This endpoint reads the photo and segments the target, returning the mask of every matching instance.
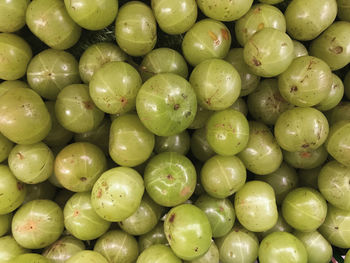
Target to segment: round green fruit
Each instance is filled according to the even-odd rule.
[[[274,232],[287,232],[291,233],[293,230],[293,228],[289,225],[287,223],[284,219],[280,212],[278,215],[278,218],[276,223],[273,227],[266,231],[259,233],[259,237],[262,239],[269,235],[270,234]]]
[[[22,203],[24,204],[31,201],[39,199],[44,199],[53,200],[56,194],[56,187],[52,184],[51,184],[49,180],[44,181],[44,182],[36,184],[30,184],[26,185],[27,191],[24,202]]]
[[[7,232],[8,233],[11,227],[12,217],[13,216],[12,213],[7,213],[9,214],[4,214],[0,215],[0,237],[4,236]]]
[[[8,235],[6,236],[0,237],[0,263],[8,263],[17,256],[23,254],[27,253],[30,251],[20,246],[12,236]]]
[[[308,51],[304,45],[300,42],[295,40],[293,40],[294,50],[295,58],[303,56],[308,56]]]
[[[15,32],[22,28],[25,24],[25,20],[26,10],[29,3],[29,0],[1,0],[0,3],[0,32]]]
[[[43,256],[38,254],[32,253],[27,253],[18,256],[14,258],[11,262],[16,263],[50,263],[51,261]]]
[[[95,251],[85,250],[81,251],[80,251],[74,255],[69,259],[65,262],[68,263],[108,263],[107,259],[104,257],[99,253]]]
[[[172,250],[172,249],[167,246],[161,244],[157,244],[149,247],[142,252],[137,259],[136,263],[160,263],[164,262],[171,263],[181,263],[182,261],[181,259],[176,256]]]
[[[337,106],[342,99],[344,94],[344,85],[342,81],[337,75],[333,74],[332,75],[332,83],[330,91],[327,97],[319,103],[316,106],[317,109],[321,111],[327,111]]]
[[[143,235],[139,236],[138,243],[139,248],[141,252],[145,250],[147,248],[153,245],[158,244],[167,244],[167,240],[164,233],[164,228],[163,223],[161,220],[152,230],[147,233]]]
[[[192,135],[190,143],[191,143],[191,152],[195,158],[203,162],[207,161],[210,158],[216,154],[210,146],[206,138],[206,133],[207,133],[205,128],[201,128],[196,130],[195,130]]]
[[[316,189],[320,189],[318,187],[318,177],[320,173],[322,166],[321,167],[317,167],[313,169],[300,169],[298,170],[299,184],[300,186],[309,187]]]
[[[322,165],[326,160],[328,156],[328,154],[326,149],[323,144],[320,147],[314,150],[310,150],[294,152],[283,151],[283,155],[284,161],[288,163],[290,165],[295,168],[306,169],[312,169]]]
[[[176,152],[183,155],[186,155],[190,148],[190,142],[191,142],[189,134],[186,129],[182,132],[171,136],[156,136],[155,141],[155,147],[154,149],[156,153],[169,152]]]
[[[14,146],[14,143],[7,138],[0,132],[0,163],[6,160],[8,157],[10,153]]]
[[[185,261],[185,263],[219,263],[219,251],[214,241],[212,241],[211,245],[208,251],[202,256],[196,259],[189,261]]]

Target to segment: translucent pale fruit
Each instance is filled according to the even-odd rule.
[[[334,23],[320,36],[311,43],[310,48],[310,54],[314,56],[318,57],[323,60],[329,65],[332,70],[337,70],[344,67],[349,63],[350,57],[350,22],[339,21]]]
[[[195,93],[190,84],[187,80],[173,73],[163,73],[154,76],[145,82],[142,86],[137,95],[136,102],[136,106],[137,112],[142,123],[154,134],[160,136],[170,136],[181,132],[187,128],[193,121],[197,110],[197,102]]]
[[[283,157],[286,162],[290,165],[295,168],[308,169],[312,169],[322,165],[326,160],[328,156],[328,154],[326,149],[323,144],[320,147],[314,150],[310,150],[294,152],[283,151]]]
[[[294,50],[294,54],[296,58],[299,57],[303,56],[307,56],[308,55],[308,51],[304,45],[300,42],[295,40],[293,40]]]
[[[265,231],[273,227],[277,223],[278,214],[274,190],[270,185],[264,182],[260,181],[249,181],[236,193],[234,201],[234,206],[237,218],[242,225],[250,231],[259,232]]]
[[[85,247],[84,243],[80,240],[79,240],[72,236],[65,236],[58,240],[50,246],[45,249],[42,254],[43,256],[56,263],[63,263],[65,262],[71,257],[75,254],[85,249]]]
[[[157,34],[156,21],[152,11],[150,7],[143,3],[139,1],[132,1],[123,5],[119,10],[115,25],[115,33],[116,41],[123,51],[132,56],[141,56],[146,54],[151,51],[154,47],[156,43],[157,39]]]
[[[25,17],[26,11],[29,1],[27,0],[1,0],[0,3],[0,32],[13,32],[17,31],[22,28],[25,24]]]
[[[319,111],[313,108],[305,108],[297,107],[282,113],[275,124],[274,133],[280,147],[290,152],[311,150],[316,149],[322,145],[326,141],[329,131],[329,126],[326,117]]]
[[[269,174],[277,170],[280,166],[282,162],[283,157],[282,152],[276,140],[271,132],[268,127],[261,123],[252,121],[249,124],[249,140],[247,146],[237,155],[242,161],[247,169],[252,172],[256,174],[262,175]]]
[[[170,247],[161,244],[157,244],[149,247],[142,252],[137,259],[136,263],[159,263],[163,262],[172,263],[181,263],[182,261],[181,259],[177,257],[171,249]]]
[[[164,225],[164,231],[171,248],[178,257],[185,260],[193,260],[205,254],[208,250],[211,244],[212,232],[209,220],[204,212],[195,206],[190,204],[185,204],[172,208],[168,213]]]
[[[321,111],[327,111],[337,106],[342,99],[344,94],[344,86],[342,81],[337,75],[333,74],[332,75],[332,83],[330,91],[327,97],[319,103],[316,106],[317,109]]]
[[[163,223],[161,220],[152,230],[147,233],[143,235],[139,236],[138,243],[139,248],[141,252],[143,251],[147,248],[153,245],[158,244],[167,244],[167,240],[164,233],[164,228]]]
[[[183,77],[183,78],[187,78],[188,74],[188,67],[186,62],[184,58],[181,54],[174,50],[169,48],[159,48],[153,50],[144,57],[139,67],[141,76],[143,81],[147,80],[153,76],[160,73],[173,73]],[[160,0],[155,2],[161,2]]]
[[[65,9],[64,2],[60,0],[35,0],[30,3],[26,12],[26,24],[35,36],[36,36],[47,45],[52,48],[62,50],[72,47],[79,40],[81,33],[81,27],[76,24],[71,18]]]
[[[346,210],[350,212],[350,205],[349,201],[350,195],[350,168],[345,166],[341,164],[336,161],[332,161],[324,165],[321,170],[318,177],[318,186],[319,190],[327,201],[337,208]]]
[[[8,157],[13,147],[14,147],[14,143],[7,138],[1,133],[0,134],[0,163],[6,160]]]
[[[273,227],[266,231],[259,233],[259,238],[262,239],[269,235],[270,234],[274,232],[287,232],[291,233],[293,230],[293,228],[289,225],[287,223],[284,219],[280,212],[278,215],[278,219],[276,223]]]
[[[170,207],[178,205],[188,200],[193,193],[195,189],[197,177],[195,167],[188,158],[175,152],[164,152],[157,155],[150,160],[145,168],[144,179],[146,191],[155,202],[160,205]]]
[[[12,223],[12,233],[16,241],[23,247],[31,249],[37,249],[46,247],[56,241],[62,233],[64,228],[62,209],[55,203],[49,200],[34,200],[27,203],[20,207],[14,215]]]
[[[107,259],[104,257],[99,253],[95,251],[85,250],[81,251],[80,251],[74,255],[68,260],[67,259],[66,263],[96,263],[94,262],[103,263],[108,263]]]
[[[90,96],[98,108],[107,113],[114,114],[118,114],[127,112],[135,108],[135,104],[136,96],[141,86],[142,82],[140,75],[132,66],[124,62],[118,61],[110,62],[104,65],[93,75],[89,85]]]
[[[239,74],[240,75],[241,83],[241,89],[240,96],[245,96],[249,94],[255,90],[258,86],[260,79],[260,77],[252,73],[248,66],[244,61],[243,48],[234,48],[229,51],[227,55],[224,59],[228,62],[232,64]]]
[[[341,19],[339,20],[348,21],[350,22],[350,5],[348,0],[337,0],[338,12],[337,16]]]
[[[289,233],[285,232],[274,232],[269,235],[263,239],[260,245],[259,250],[259,262],[264,263],[279,263],[283,262],[294,263],[307,263],[308,257],[307,251],[305,247],[301,241],[293,235]]]
[[[250,263],[254,262],[257,258],[258,254],[259,242],[255,234],[238,225],[236,225],[227,235],[214,241],[217,245],[219,250],[220,262],[225,263],[229,263],[237,261],[244,263]]]
[[[350,248],[350,212],[348,211],[337,208],[329,204],[328,206],[327,215],[326,219],[322,226],[319,228],[319,232],[334,246],[341,248]]]
[[[108,221],[116,222],[121,221],[132,215],[136,211],[140,204],[144,191],[144,183],[140,174],[135,169],[124,167],[118,167],[105,171],[95,184],[92,190],[91,199],[92,205],[97,214]]]
[[[214,58],[224,58],[227,54],[230,48],[231,42],[231,36],[229,31],[227,27],[222,23],[218,21],[210,19],[203,19],[195,24],[190,30],[186,33],[182,43],[182,49],[184,56],[188,63],[194,66],[207,59]]]
[[[320,59],[310,56],[303,56],[293,60],[292,64],[278,78],[278,88],[283,98],[292,104],[302,107],[314,106],[327,98],[331,90],[333,78],[332,73],[328,65]]]
[[[23,203],[26,193],[26,186],[22,183],[16,179],[16,178],[10,170],[8,166],[4,165],[0,165],[0,194],[1,192],[0,199],[0,214],[2,215],[7,214],[13,211],[17,208]]]
[[[331,260],[333,252],[332,248],[329,242],[317,231],[309,232],[304,233],[306,232],[295,231],[293,234],[299,239],[301,240],[305,247],[307,251],[308,255],[308,263],[329,263]]]
[[[240,77],[236,69],[229,63],[220,59],[208,59],[197,65],[192,72],[189,80],[196,94],[198,104],[209,110],[222,110],[231,106],[237,99],[241,91],[241,82]]]
[[[217,198],[225,198],[233,194],[243,187],[246,181],[246,169],[243,163],[238,157],[234,156],[228,157],[216,155],[207,161],[206,161],[203,166],[200,173],[200,177],[202,185],[206,192],[211,196]]]
[[[107,168],[107,163],[105,155],[99,147],[87,142],[76,142],[68,145],[61,150],[56,157],[54,171],[57,178],[61,185],[70,191],[79,192],[90,191],[97,180]]]
[[[180,154],[186,155],[190,148],[190,138],[189,134],[187,130],[182,131],[184,132],[170,136],[156,136],[155,141],[155,146],[154,150],[156,153],[167,152],[177,152]]]
[[[9,214],[4,214],[0,215],[0,237],[4,236],[5,234],[9,232],[11,226],[12,218],[12,213],[7,213]]]
[[[205,127],[201,128],[194,131],[191,138],[191,152],[194,156],[197,159],[203,162],[207,161],[210,158],[216,154],[210,146],[206,138],[206,132],[207,134]]]
[[[80,79],[77,60],[69,52],[52,49],[46,49],[35,56],[29,63],[27,71],[27,81],[31,88],[44,98],[51,100],[55,100],[59,92],[65,87],[71,84],[76,84],[80,83]]]
[[[154,148],[155,142],[155,136],[148,130],[144,126],[136,114],[126,114],[119,117],[113,121],[110,129],[109,142],[109,152],[112,159],[118,164],[124,166],[133,167],[138,165],[146,161],[150,156]]]
[[[220,237],[225,235],[232,229],[235,219],[235,214],[233,206],[231,202],[227,199],[220,199],[214,198],[205,194],[202,195],[196,200],[195,205],[203,211],[207,216],[209,220],[211,226],[212,232],[214,238]]]
[[[11,33],[0,33],[0,57],[2,62],[0,65],[0,79],[7,80],[15,80],[20,78],[24,76],[29,62],[32,57],[32,52],[31,48],[25,40],[19,36]]]
[[[207,122],[206,127],[207,134],[206,137],[209,144],[214,151],[218,154],[225,156],[231,156],[236,154],[243,150],[247,146],[249,138],[249,125],[247,120],[245,116],[240,112],[230,109],[217,112],[211,115]]]
[[[297,230],[305,232],[309,232],[314,231],[321,226],[325,219],[327,212],[327,205],[326,201],[321,194],[317,191],[311,188],[302,187],[291,191],[287,195],[283,201],[282,206],[282,212],[283,216],[287,223]]]
[[[249,112],[255,120],[260,121],[267,125],[274,125],[281,113],[285,111],[294,107],[294,106],[285,100],[281,95],[278,88],[278,81],[275,79],[265,79],[260,82],[257,89],[248,95],[247,103]]]
[[[156,19],[159,26],[165,33],[173,35],[174,34],[180,34],[184,33],[190,29],[196,21],[197,17],[197,5],[195,0],[180,0],[176,1],[168,0],[164,1],[160,0],[152,0],[151,5]]]
[[[96,243],[94,247],[94,251],[98,252],[106,258],[108,262],[115,263],[121,262],[125,263],[129,263],[134,262],[137,258],[139,250],[138,245],[136,239],[132,236],[122,231],[118,230],[113,230],[108,232],[99,238]]]
[[[336,1],[332,0],[311,0],[306,2],[302,0],[295,0],[290,3],[287,8],[285,12],[285,16],[287,24],[287,31],[290,36],[297,40],[303,40],[301,41],[311,40],[315,38],[328,27],[332,24],[336,17],[337,13],[337,6]]]
[[[104,28],[111,24],[115,19],[117,15],[118,9],[118,0],[100,0],[96,1],[84,0],[65,0],[64,2],[67,11],[69,15],[77,24],[86,29],[91,30],[99,30]]]
[[[285,71],[289,66],[294,58],[294,46],[292,41],[289,36],[285,33],[277,29],[271,28],[264,28],[252,36],[244,46],[244,60],[247,64],[252,72],[257,75],[263,77],[273,77],[278,75]]]
[[[237,40],[241,46],[245,47],[244,46],[249,39],[253,35],[258,31],[264,28],[274,28],[286,33],[286,22],[282,12],[277,8],[273,6],[266,4],[256,4],[242,17],[236,22],[235,27],[235,32]]]
[[[212,241],[211,245],[208,251],[202,256],[196,259],[189,261],[185,261],[185,263],[219,263],[219,251],[214,241]]]
[[[6,236],[0,237],[0,262],[3,263],[8,263],[12,259],[19,255],[30,252],[29,251],[29,250],[22,247],[18,244],[12,236],[8,235]]]
[[[51,261],[43,256],[39,254],[31,253],[27,253],[20,255],[14,258],[11,262],[22,263],[50,263]]]

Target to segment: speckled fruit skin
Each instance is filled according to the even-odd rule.
[[[156,43],[157,39],[157,34],[156,21],[152,11],[150,7],[143,3],[139,1],[130,1],[123,5],[119,10],[115,25],[115,32],[116,40],[121,49],[131,56],[141,56],[146,54],[151,51],[154,47]]]
[[[116,222],[121,221],[132,215],[136,211],[140,204],[144,191],[144,183],[140,174],[135,169],[124,167],[118,167],[105,171],[97,181],[92,189],[91,198],[92,205],[98,215],[108,221]]]
[[[72,236],[65,236],[55,242],[50,246],[45,249],[42,254],[44,256],[52,261],[59,263],[67,261],[68,259],[78,252],[84,250],[85,248],[84,242]]]
[[[137,263],[159,263],[163,262],[172,263],[182,263],[182,260],[175,255],[171,248],[162,244],[157,244],[149,247],[140,254],[136,262]]]
[[[195,24],[186,34],[183,40],[182,45],[182,50],[185,58],[187,62],[193,66],[195,66],[207,59],[214,58],[224,58],[227,54],[230,48],[231,42],[232,41],[231,37],[230,32],[226,26],[222,23],[218,21],[211,19],[203,19]]]
[[[329,125],[325,116],[319,111],[313,108],[307,108],[296,107],[281,114],[277,121],[274,129],[275,137],[281,148],[290,152],[311,150],[316,149],[322,145],[326,141],[329,131]]]
[[[25,24],[25,16],[27,7],[30,1],[28,0],[1,0],[0,3],[0,32],[13,32],[17,31],[22,28]]]
[[[17,256],[29,252],[29,250],[24,248],[19,245],[11,235],[7,235],[0,238],[0,258],[1,256],[0,262],[2,263],[6,263],[11,262],[11,259],[13,259]]]
[[[81,29],[71,18],[65,9],[64,2],[60,0],[33,0],[28,6],[26,13],[26,24],[33,33],[35,35],[47,45],[52,48],[62,50],[70,48],[79,40],[81,33]]]
[[[273,188],[268,184],[264,182],[260,181],[249,181],[236,193],[234,201],[234,206],[237,218],[242,225],[250,231],[259,232],[265,231],[273,227],[277,223],[278,214],[275,196]]]
[[[37,249],[46,247],[56,241],[62,233],[64,228],[62,209],[55,203],[49,200],[33,200],[20,207],[15,214],[12,221],[12,233],[16,241],[23,247],[31,249]]]
[[[84,250],[77,253],[68,260],[67,259],[66,263],[98,263],[108,263],[107,259],[104,257],[99,253],[95,251],[85,250]]]
[[[196,21],[198,12],[196,0],[180,0],[176,1],[168,0],[152,0],[151,5],[157,22],[162,30],[166,33],[171,35],[180,34],[184,33],[190,29]]]
[[[321,166],[326,160],[328,156],[327,150],[326,149],[323,144],[318,148],[314,150],[310,150],[293,152],[283,151],[283,155],[284,161],[288,163],[290,165],[295,168],[304,169],[312,169]]]
[[[9,139],[14,142],[20,144],[31,144],[39,142],[47,136],[51,128],[52,122],[48,111],[43,101],[39,95],[31,89],[18,87],[14,88],[11,88],[11,91],[6,92],[0,96],[0,132]]]
[[[185,261],[185,263],[219,263],[219,251],[214,241],[212,241],[211,245],[208,251],[202,256],[196,259],[189,261]]]
[[[195,117],[197,110],[197,102],[195,93],[190,84],[187,80],[173,73],[162,73],[151,78],[144,83],[138,93],[136,99],[136,107],[138,115],[144,126],[157,136],[170,136],[181,132],[187,128],[191,124]]]
[[[195,189],[197,177],[195,167],[188,158],[175,152],[164,152],[153,157],[148,163],[145,169],[144,176],[144,180],[147,192],[154,201],[160,205],[170,207],[178,205],[188,200],[193,193]]]
[[[208,250],[211,244],[212,232],[209,221],[204,212],[195,206],[190,204],[185,204],[172,208],[168,213],[164,225],[164,231],[171,248],[178,257],[185,260],[193,260],[205,254]]]

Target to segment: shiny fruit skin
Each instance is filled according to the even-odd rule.
[[[104,257],[99,253],[95,251],[87,250],[82,250],[84,251],[80,251],[67,260],[66,263],[98,263],[108,263],[107,259]]]
[[[26,10],[29,3],[29,0],[1,0],[0,3],[0,32],[15,32],[22,28],[25,24],[25,20]]]
[[[7,138],[1,133],[0,134],[0,163],[6,160],[8,157],[13,147],[14,147],[14,143]]]
[[[42,254],[44,256],[50,260],[56,263],[63,263],[66,261],[75,254],[80,251],[84,250],[85,248],[83,241],[79,240],[72,236],[65,236],[58,240],[50,246],[45,249]]]
[[[206,138],[206,132],[207,134],[205,127],[201,128],[194,131],[191,138],[191,152],[194,156],[197,159],[203,162],[207,161],[210,158],[216,154],[210,146]]]
[[[182,260],[176,256],[170,247],[161,244],[157,244],[149,247],[142,252],[137,259],[136,263],[160,263],[164,262],[171,263],[182,263]]]
[[[322,165],[326,160],[328,156],[327,150],[326,149],[324,145],[321,145],[320,147],[314,150],[310,150],[293,152],[283,151],[283,155],[284,161],[288,163],[290,165],[295,168],[306,169],[312,169]]]
[[[196,259],[189,261],[185,261],[185,263],[219,263],[219,251],[214,241],[212,241],[211,245],[208,251],[202,256]]]
[[[138,243],[138,247],[139,245],[140,252],[144,251],[145,249],[153,245],[158,244],[164,244],[164,245],[168,243],[164,233],[164,229],[163,222],[161,221],[150,231],[147,233],[143,235],[139,236]]]
[[[0,262],[3,263],[8,263],[17,256],[22,254],[29,253],[29,250],[24,248],[19,245],[11,235],[7,235],[7,236],[0,237]]]
[[[8,233],[11,227],[12,217],[13,216],[12,213],[7,213],[9,214],[4,214],[0,215],[0,237],[1,237]]]
[[[159,153],[168,151],[173,152],[177,152],[180,154],[186,155],[188,152],[190,148],[190,142],[191,142],[189,134],[187,130],[184,130],[184,131],[178,134],[170,136],[156,136],[155,141],[155,146],[154,151],[159,154]]]
[[[31,253],[27,253],[20,255],[14,258],[11,262],[20,263],[50,263],[51,261],[43,256],[39,254]]]
[[[341,101],[344,95],[344,85],[342,81],[337,75],[333,74],[332,75],[332,83],[330,91],[327,97],[319,103],[316,106],[317,109],[324,112],[332,109],[338,105]]]

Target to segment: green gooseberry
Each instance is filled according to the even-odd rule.
[[[217,198],[225,198],[232,195],[236,192],[242,188],[246,181],[246,169],[243,163],[239,158],[235,156],[230,156],[228,157],[224,156],[216,155],[211,158],[205,162],[201,170],[200,175],[201,182],[204,189],[210,196]]]
[[[191,152],[195,158],[203,162],[207,161],[210,158],[215,155],[215,153],[209,144],[206,137],[206,133],[207,133],[205,128],[201,128],[194,131],[191,137],[191,142],[190,140],[191,148]]]
[[[7,80],[15,80],[20,78],[24,76],[27,69],[28,64],[32,57],[32,52],[31,48],[27,42],[21,37],[11,33],[0,33],[0,57],[2,62],[0,65],[0,79]]]
[[[344,120],[336,123],[331,126],[330,130],[329,135],[325,144],[328,152],[331,156],[339,162],[346,166],[350,166],[350,120]]]
[[[284,72],[291,64],[294,58],[294,46],[290,37],[285,33],[277,29],[271,28],[264,28],[253,35],[247,42],[244,47],[244,60],[247,64],[253,73],[259,76],[267,78],[276,76]]]
[[[282,152],[275,138],[271,132],[268,127],[263,124],[258,122],[250,121],[249,124],[249,140],[247,146],[237,155],[241,160],[247,169],[252,172],[256,174],[263,175],[272,173],[277,170],[280,166],[283,159]]]
[[[117,118],[113,121],[110,129],[109,142],[109,153],[114,162],[122,166],[134,167],[141,164],[147,160],[150,156],[154,148],[155,142],[155,137],[142,123],[136,114],[126,114]]]
[[[0,96],[5,93],[6,93],[6,91],[12,88],[18,88],[16,87],[25,88],[29,88],[28,84],[26,82],[18,80],[7,80],[9,81],[4,81],[0,83]]]
[[[89,131],[98,127],[101,123],[104,117],[104,112],[99,109],[94,103],[92,98],[89,93],[89,87],[84,84],[73,84],[67,86],[61,90],[57,97],[55,105],[55,112],[57,120],[64,128],[70,131],[77,133],[81,133]]]
[[[75,254],[85,249],[85,247],[84,243],[80,240],[72,236],[64,236],[45,249],[42,254],[43,256],[56,263],[63,263],[65,262]]]
[[[162,244],[157,244],[149,247],[142,252],[137,259],[136,263],[160,263],[164,262],[171,263],[182,263],[182,260],[177,257],[174,253],[171,248]]]
[[[247,120],[245,116],[240,112],[230,109],[226,109],[228,110],[218,111],[211,115],[207,122],[206,127],[207,134],[206,135],[207,140],[212,149],[218,154],[225,156],[231,156],[236,154],[240,152],[247,146],[249,138],[249,125]]]
[[[160,73],[173,73],[178,75],[186,79],[187,79],[188,75],[188,67],[186,62],[184,58],[181,54],[174,50],[169,48],[159,48],[153,50],[146,55],[143,59],[139,67],[140,72],[143,82],[144,82],[153,76]],[[162,2],[160,1],[152,1],[155,2]]]
[[[185,261],[185,263],[219,263],[219,251],[214,241],[212,241],[211,245],[208,251],[202,256],[196,259],[189,261]]]
[[[118,0],[100,0],[96,1],[84,0],[65,0],[64,2],[67,11],[69,15],[77,24],[86,29],[91,30],[100,30],[106,27],[112,23],[115,19],[117,15],[118,9]]]
[[[245,47],[244,46],[250,38],[252,36],[257,32],[265,28],[274,28],[286,33],[286,21],[284,17],[282,12],[277,8],[271,5],[265,4],[257,4],[253,5],[249,11],[235,23],[235,32],[237,40],[241,46]]]
[[[56,192],[56,187],[47,180],[46,181],[36,184],[30,184],[26,185],[27,191],[23,204],[24,204],[33,200],[42,199],[44,199],[53,200],[55,196]]]
[[[322,145],[326,141],[329,131],[329,125],[325,116],[319,111],[313,108],[305,107],[306,108],[296,107],[282,113],[277,120],[274,129],[274,133],[277,141],[281,148],[289,152],[312,150],[316,149]]]
[[[119,10],[115,25],[115,34],[116,40],[121,49],[128,54],[132,56],[142,56],[150,52],[154,47],[156,43],[157,39],[157,32],[156,21],[153,13],[151,8],[145,4],[139,1],[130,1],[123,5]]]
[[[59,0],[33,0],[28,6],[26,13],[26,23],[32,33],[48,46],[55,49],[62,50],[70,48],[78,42],[81,34],[81,27],[76,24],[71,18],[67,12],[63,1]]]
[[[20,255],[14,258],[11,262],[16,263],[50,263],[51,261],[43,256],[39,254],[31,253],[27,253]]]
[[[150,197],[158,204],[162,206],[171,207],[181,204],[188,200],[195,190],[197,177],[195,168],[191,161],[185,156],[175,152],[163,152],[153,157],[148,163],[144,172],[144,179],[146,190]]]
[[[156,153],[169,152],[176,152],[180,154],[185,155],[187,154],[190,148],[190,138],[189,134],[187,130],[182,131],[184,132],[170,136],[156,136],[155,139],[155,147],[154,149]]]
[[[308,169],[312,169],[322,165],[326,160],[328,156],[328,153],[323,144],[319,148],[312,150],[301,151],[293,152],[283,151],[283,155],[284,161],[288,163],[290,165],[295,168]]]
[[[259,2],[267,4],[274,5],[282,2],[285,0],[259,0]]]
[[[323,224],[318,230],[332,245],[341,248],[350,248],[350,233],[349,235],[350,229],[350,211],[343,210],[335,207],[330,204],[328,204],[327,216]]]
[[[332,75],[332,83],[330,91],[326,98],[319,103],[315,106],[318,110],[323,111],[327,111],[337,106],[342,99],[344,94],[344,85],[342,81],[337,75],[333,74]]]
[[[140,75],[135,68],[125,62],[119,61],[113,61],[103,65],[100,69],[99,68],[92,77],[89,86],[90,95],[96,106],[104,112],[112,114],[119,114],[128,112],[135,108],[135,104],[136,96],[141,86],[142,82]]]
[[[340,19],[341,20],[350,22],[350,8],[349,1],[347,0],[337,0],[338,12],[337,14]]]
[[[258,86],[260,79],[260,77],[252,73],[248,66],[245,62],[244,59],[243,48],[234,48],[229,51],[227,55],[224,59],[228,62],[232,64],[239,74],[241,79],[241,86],[240,97],[245,96],[249,94],[255,90]]]
[[[327,263],[331,262],[333,252],[332,247],[328,241],[317,231],[309,232],[305,232],[295,231],[293,234],[303,243],[307,251],[308,257],[308,263]]]
[[[138,93],[136,99],[136,105],[137,113],[144,126],[157,136],[170,136],[184,131],[193,122],[197,109],[197,104],[196,95],[190,83],[185,79],[173,73],[162,73],[154,76],[144,83]]]
[[[221,59],[208,59],[198,64],[193,70],[189,80],[196,94],[198,104],[209,110],[223,110],[231,106],[237,99],[241,91],[241,79],[236,69],[229,63]]]
[[[161,220],[152,230],[147,233],[140,236],[139,236],[138,240],[138,244],[140,252],[144,251],[147,248],[153,245],[158,244],[167,244],[167,240],[164,233],[164,228],[163,223]]]
[[[294,106],[285,100],[281,95],[278,88],[278,81],[275,79],[264,79],[259,83],[258,88],[248,95],[247,103],[249,112],[255,120],[260,121],[267,125],[274,125],[281,113],[285,111],[294,107]]]
[[[33,57],[28,66],[27,73],[27,79],[29,86],[41,96],[46,99],[55,100],[59,92],[65,87],[71,84],[76,84],[80,83],[80,78],[77,60],[69,52],[52,49],[46,49]]]
[[[233,206],[231,202],[227,199],[220,199],[214,198],[206,194],[203,194],[196,200],[195,205],[203,211],[207,216],[209,220],[211,226],[212,232],[212,237],[216,238],[224,236],[231,230],[234,224],[235,218],[235,214]]]
[[[312,188],[300,187],[289,192],[283,201],[282,206],[282,212],[283,216],[287,223],[297,230],[305,232],[309,232],[314,231],[322,225],[326,217],[327,211],[327,204],[325,199],[319,192]]]
[[[0,132],[0,163],[6,160],[8,157],[10,153],[14,146],[14,143],[7,138]]]
[[[320,59],[310,56],[302,56],[294,59],[291,65],[278,78],[278,87],[282,97],[290,103],[297,106],[304,107],[314,106],[327,98],[331,90],[333,80],[332,73],[328,65]]]
[[[9,231],[11,227],[12,217],[13,216],[12,213],[7,213],[9,214],[4,214],[0,215],[0,238],[9,232]]]
[[[322,34],[311,43],[310,48],[310,54],[319,58],[325,61],[329,66],[333,70],[337,70],[344,67],[349,63],[350,57],[350,23],[343,21],[338,21],[329,26]]]
[[[180,258],[186,260],[193,260],[205,254],[211,245],[212,233],[210,223],[206,215],[202,210],[195,206],[190,204],[182,204],[171,209],[167,215],[164,224],[164,231],[170,246],[174,253]]]
[[[349,263],[350,261],[350,248],[346,254],[344,263]]]
[[[318,187],[324,198],[335,207],[349,211],[350,211],[350,205],[349,201],[350,195],[350,189],[349,185],[350,179],[350,168],[345,166],[340,163],[336,161],[331,161],[324,165],[321,169],[318,176]]]
[[[113,230],[108,232],[99,238],[95,244],[94,251],[99,253],[106,258],[109,263],[130,263],[135,262],[138,256],[139,252],[138,245],[136,239],[132,236],[120,230]]]
[[[350,120],[350,102],[348,101],[341,101],[338,105],[329,111],[325,113],[330,125],[334,125],[336,122],[344,120]]]
[[[102,174],[93,187],[91,195],[91,200],[93,208],[99,216],[108,221],[117,222],[124,220],[130,216],[137,210],[140,205],[144,190],[144,182],[140,174],[134,169],[126,167],[117,167],[108,170]]]
[[[262,181],[248,181],[235,195],[234,202],[234,206],[237,218],[242,225],[247,229],[254,232],[262,232],[267,230],[273,227],[276,223],[278,218],[278,214],[274,190],[269,184]]]
[[[65,206],[63,211],[64,217],[64,224],[66,229],[75,237],[81,240],[92,240],[97,238],[103,235],[110,227],[111,223],[101,218],[94,210],[91,204],[91,193],[89,192],[75,193],[67,202]]]
[[[18,244],[12,236],[8,235],[6,236],[0,237],[0,263],[7,263],[14,259],[16,256],[30,252],[29,251],[29,250],[22,247]]]
[[[344,80],[344,91],[346,98],[350,100],[350,69],[346,74]],[[0,90],[0,95],[1,93],[1,88]],[[0,85],[1,87],[1,83]]]
[[[16,178],[11,171],[8,166],[0,164],[0,215],[8,214],[18,208],[23,202],[25,198],[26,192],[26,185],[16,179]]]
[[[303,56],[308,56],[308,51],[304,45],[301,42],[294,40],[293,39],[294,51],[295,58]]]
[[[274,232],[287,232],[291,233],[293,230],[293,228],[289,225],[288,224],[284,219],[280,212],[279,212],[277,221],[275,225],[273,227],[266,231],[259,233],[259,237],[262,239],[269,235],[270,234]]]
[[[159,0],[151,0],[151,6],[156,19],[159,26],[165,33],[172,35],[185,33],[187,31],[195,24],[197,17],[198,12],[197,9],[197,5],[195,0],[179,0],[175,1],[169,0],[165,1]]]
[[[108,263],[107,259],[99,253],[95,251],[85,250],[81,250],[83,251],[80,251],[67,260],[66,263],[96,263]]]
[[[299,184],[300,186],[309,187],[316,189],[318,189],[318,177],[322,168],[322,166],[311,169],[300,169],[298,170]]]
[[[230,32],[226,26],[222,23],[218,21],[211,19],[204,19],[194,24],[192,28],[185,34],[182,44],[182,48],[183,54],[188,63],[195,66],[205,60],[213,58],[223,59],[227,54],[230,48],[232,39]]]
[[[247,263],[251,263],[255,262],[258,256],[259,243],[258,239],[254,233],[247,230],[239,225],[235,225],[231,231],[225,236],[215,240],[219,251],[220,262],[225,263],[238,262]]]
[[[294,263],[307,263],[308,257],[307,251],[304,245],[298,238],[291,234],[287,232],[274,232],[265,237],[260,244],[259,251],[259,262],[264,263],[279,263],[283,262]]]
[[[64,229],[63,216],[62,210],[55,202],[48,200],[33,200],[20,207],[14,215],[12,222],[12,232],[13,236],[18,243],[20,245],[26,248],[33,249],[37,249],[47,247],[57,240],[61,235]]]
[[[0,32],[15,32],[22,28],[25,24],[25,20],[26,10],[28,5],[30,1],[28,0],[1,0],[0,3]]]
[[[259,175],[255,176],[255,180],[259,180],[263,181],[267,183],[274,189],[276,201],[278,205],[280,205],[284,199],[287,194],[298,186],[298,183],[299,179],[297,174],[294,168],[290,166],[286,163],[282,162],[281,166],[275,171],[269,174],[263,175],[264,176]]]
[[[248,108],[247,104],[243,98],[239,98],[228,108],[233,109],[240,112],[245,116],[247,116],[248,112]]]
[[[63,210],[64,208],[64,207],[67,202],[75,193],[75,192],[70,191],[64,188],[61,189],[60,188],[55,196],[54,201],[54,202],[58,204]]]
[[[336,17],[337,13],[337,6],[336,1],[332,0],[311,0],[306,2],[302,0],[293,0],[288,6],[285,12],[285,16],[287,27],[287,31],[290,36],[297,40],[305,41],[314,39],[333,23]]]

